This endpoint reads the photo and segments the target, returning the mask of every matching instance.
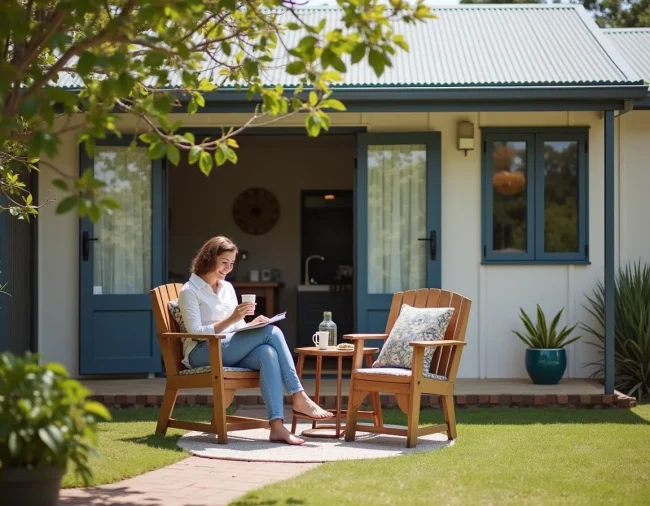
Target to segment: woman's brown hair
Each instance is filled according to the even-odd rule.
[[[190,272],[200,276],[214,271],[216,268],[217,257],[225,252],[238,252],[237,246],[228,238],[224,236],[216,236],[206,241],[197,253],[192,262]]]

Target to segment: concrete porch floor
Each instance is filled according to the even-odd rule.
[[[584,379],[569,379],[563,380],[557,385],[533,385],[529,379],[457,379],[455,389],[455,395],[489,395],[601,395],[604,391],[602,385],[595,381]],[[122,379],[82,380],[83,384],[92,390],[95,395],[129,396],[136,395],[160,395],[164,394],[165,378],[152,378],[150,379]],[[326,396],[336,395],[336,378],[327,377],[321,380],[321,395]],[[315,378],[303,378],[302,382],[307,394],[313,395],[315,391]],[[211,395],[211,389],[188,389],[181,392],[187,395]],[[260,396],[259,389],[242,389],[237,391],[237,396]],[[349,380],[343,377],[342,390],[342,395],[347,396]]]
[[[605,395],[603,386],[596,381],[584,379],[564,379],[557,385],[534,385],[527,379],[457,379],[453,400],[458,407],[478,406],[485,407],[521,407],[564,406],[585,408],[606,407],[629,408],[635,405],[635,399],[617,392],[613,395]],[[81,381],[94,392],[92,398],[109,406],[161,406],[165,383],[164,377],[150,379],[85,379]],[[177,405],[209,405],[213,402],[211,390],[207,388],[180,390],[177,400]],[[321,382],[320,405],[326,408],[336,408],[336,378],[324,377]],[[236,392],[234,404],[238,406],[264,404],[259,389],[241,389]],[[421,407],[439,407],[441,401],[438,395],[422,395]],[[308,395],[313,396],[315,392],[315,378],[305,377],[303,384]],[[388,394],[381,394],[382,407],[396,407],[395,396]],[[343,378],[341,397],[343,407],[347,404],[349,379]],[[285,397],[285,404],[291,403],[289,397]]]

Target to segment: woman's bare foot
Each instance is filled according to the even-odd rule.
[[[328,419],[334,416],[332,413],[323,409],[314,402],[302,391],[293,395],[293,410],[299,413],[320,419]]]
[[[269,439],[274,442],[285,442],[290,445],[302,445],[304,442],[304,440],[292,434],[283,424],[281,419],[275,419],[270,422],[271,429]]]

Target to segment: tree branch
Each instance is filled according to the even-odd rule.
[[[36,93],[40,92],[43,86],[47,84],[61,68],[63,68],[72,57],[77,56],[85,50],[100,44],[110,39],[112,35],[108,30],[108,26],[105,26],[101,31],[94,36],[82,41],[75,45],[71,46],[57,62],[43,75],[38,79],[21,95],[17,92],[16,96],[22,97],[19,103],[29,98]],[[117,20],[126,20],[135,6],[135,0],[128,0],[123,7],[120,15],[115,18]],[[13,109],[8,110],[8,115],[15,115],[15,104]]]

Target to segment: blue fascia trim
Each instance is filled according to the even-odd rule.
[[[251,127],[236,135],[239,137],[244,136],[292,135],[306,136],[306,131],[304,127],[270,127]],[[227,126],[221,127],[191,127],[185,126],[180,128],[176,131],[181,134],[187,132],[193,133],[194,135],[217,136],[222,136],[222,131],[230,127]],[[322,130],[318,137],[326,135],[355,135],[359,133],[363,133],[367,131],[367,127],[331,127],[328,131]]]
[[[642,100],[638,101],[634,103],[633,108],[635,110],[646,110],[650,109],[650,91],[647,96]]]
[[[483,245],[482,264],[489,265],[545,264],[552,265],[564,264],[589,265],[589,214],[588,185],[589,157],[588,149],[589,127],[580,126],[576,127],[481,127],[482,181],[482,235]],[[556,137],[563,140],[574,140],[579,142],[578,215],[578,252],[569,253],[548,253],[543,250],[543,214],[543,173],[536,171],[537,166],[543,166],[542,142]],[[528,145],[526,179],[535,183],[527,185],[527,251],[523,253],[498,253],[493,250],[492,237],[492,207],[491,154],[489,142],[496,140],[513,140],[526,141]]]
[[[530,100],[513,101],[509,100],[501,100],[489,101],[480,99],[468,101],[451,100],[447,101],[430,100],[408,101],[383,101],[361,102],[335,94],[335,98],[342,100],[346,107],[346,112],[352,113],[375,112],[472,112],[563,111],[625,110],[625,100],[605,100],[601,101],[575,100],[560,101]],[[222,102],[218,103],[208,103],[197,113],[245,113],[250,114],[254,112],[256,103],[250,102]]]
[[[344,86],[332,88],[336,98],[344,102],[348,112],[411,112],[432,111],[449,112],[472,111],[529,111],[554,110],[624,110],[626,100],[643,101],[648,95],[647,83],[635,82],[623,84],[530,85],[468,86],[445,87],[427,86],[418,87]],[[259,95],[249,99],[245,90],[223,89],[204,93],[206,104],[198,113],[251,113],[259,103]],[[293,97],[294,88],[285,88],[285,96]],[[182,105],[187,103],[187,98],[179,92],[178,97]]]
[[[427,101],[474,100],[486,101],[501,100],[515,102],[526,100],[544,101],[549,100],[569,101],[630,100],[640,100],[646,97],[648,93],[647,84],[640,83],[631,85],[587,86],[536,86],[468,87],[451,87],[447,88],[431,87],[416,88],[412,87],[391,88],[363,87],[337,88],[333,90],[338,99],[343,101],[347,100],[362,103],[388,101],[392,102],[401,101],[408,102]],[[223,89],[216,92],[208,92],[204,94],[207,103],[236,102],[250,102],[246,93],[240,91]],[[294,89],[285,89],[285,95],[293,96]]]
[[[591,261],[587,259],[579,260],[562,259],[554,260],[505,260],[483,259],[480,265],[523,265],[527,266],[534,265],[591,265]]]
[[[526,134],[542,134],[561,135],[565,134],[574,135],[588,135],[590,126],[558,127],[549,126],[535,127],[518,127],[506,126],[504,127],[492,126],[486,127],[479,127],[483,135],[495,134],[499,135],[504,134],[513,134],[517,135]]]

